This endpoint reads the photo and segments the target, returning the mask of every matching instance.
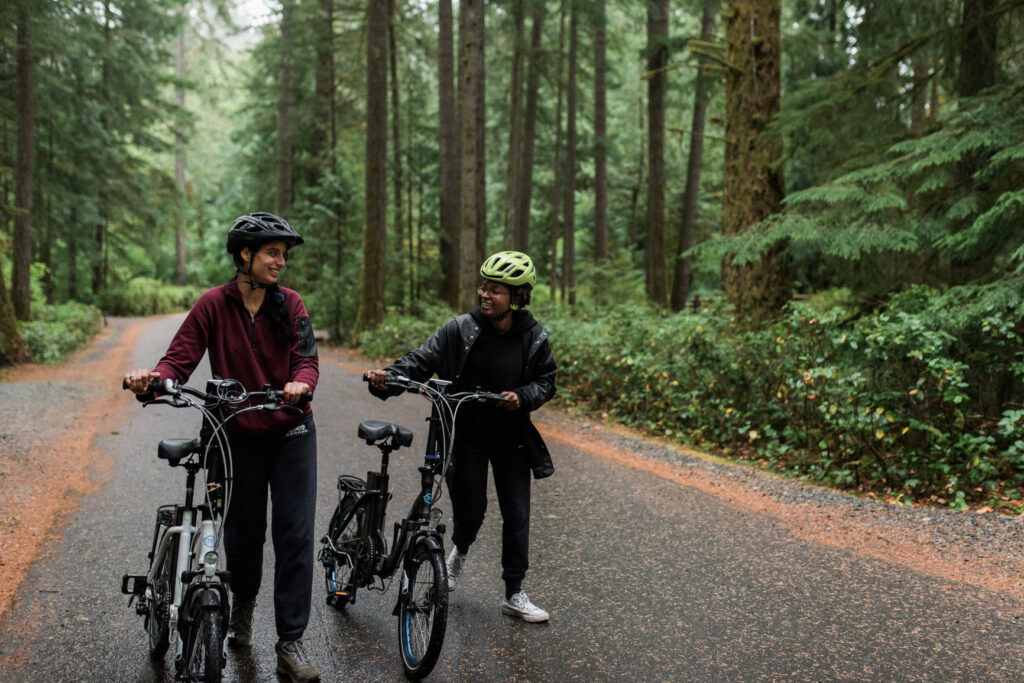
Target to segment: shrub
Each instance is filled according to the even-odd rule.
[[[203,287],[169,285],[150,278],[138,277],[121,284],[108,286],[102,295],[100,304],[103,311],[110,315],[129,316],[139,316],[170,313],[189,309],[203,292]]]
[[[75,302],[69,302],[58,305],[36,304],[33,308],[33,320],[19,323],[19,328],[24,339],[28,345],[34,362],[41,363],[59,362],[72,352],[86,345],[101,328],[102,316],[98,308]]]

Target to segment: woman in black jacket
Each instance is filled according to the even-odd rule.
[[[388,367],[368,372],[371,393],[384,398],[399,392],[384,385],[387,371],[394,371],[421,382],[434,375],[453,382],[453,391],[480,389],[499,393],[507,399],[503,405],[466,404],[460,409],[455,438],[455,448],[447,480],[453,508],[453,548],[447,560],[449,589],[453,591],[464,567],[469,549],[483,522],[486,506],[488,462],[492,468],[502,520],[502,575],[506,588],[501,611],[529,622],[548,621],[549,614],[532,603],[521,586],[528,567],[528,553],[531,475],[539,479],[554,473],[548,450],[528,415],[554,396],[557,369],[547,340],[551,332],[541,327],[526,308],[537,274],[529,256],[509,250],[491,255],[479,269],[483,280],[478,288],[479,308],[450,320],[424,343]]]

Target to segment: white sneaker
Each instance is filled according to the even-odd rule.
[[[531,623],[543,622],[549,620],[549,613],[538,607],[531,602],[524,591],[520,591],[509,598],[504,599],[502,603],[502,613],[510,615]]]
[[[448,578],[447,579],[449,591],[453,591],[455,588],[468,556],[468,553],[464,554],[458,552],[457,548],[453,547],[447,559],[446,565]]]

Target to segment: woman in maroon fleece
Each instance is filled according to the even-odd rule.
[[[246,646],[251,639],[253,610],[261,583],[269,488],[273,501],[271,532],[275,553],[274,599],[277,634],[277,671],[293,681],[316,681],[320,674],[303,649],[301,640],[310,614],[314,555],[314,523],[316,492],[316,432],[309,403],[301,414],[288,411],[247,413],[228,423],[229,441],[234,458],[232,504],[225,522],[225,547],[233,597],[228,642],[234,646]],[[149,381],[168,378],[185,383],[207,351],[214,376],[239,380],[249,391],[283,387],[286,403],[295,404],[302,394],[315,390],[319,375],[317,350],[307,311],[299,294],[276,284],[288,249],[304,241],[286,221],[268,212],[239,216],[228,234],[227,249],[234,259],[238,271],[230,282],[205,292],[195,304],[154,370],[136,369],[125,377],[135,394],[147,393]]]

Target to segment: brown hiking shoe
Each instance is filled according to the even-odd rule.
[[[320,681],[320,672],[310,661],[304,649],[301,639],[292,641],[279,641],[275,646],[277,657],[277,673],[283,675],[292,683],[311,683]]]
[[[256,599],[240,600],[233,596],[233,602],[228,629],[227,640],[228,645],[232,647],[243,647],[250,643],[252,636],[252,626],[254,609],[256,605]]]

